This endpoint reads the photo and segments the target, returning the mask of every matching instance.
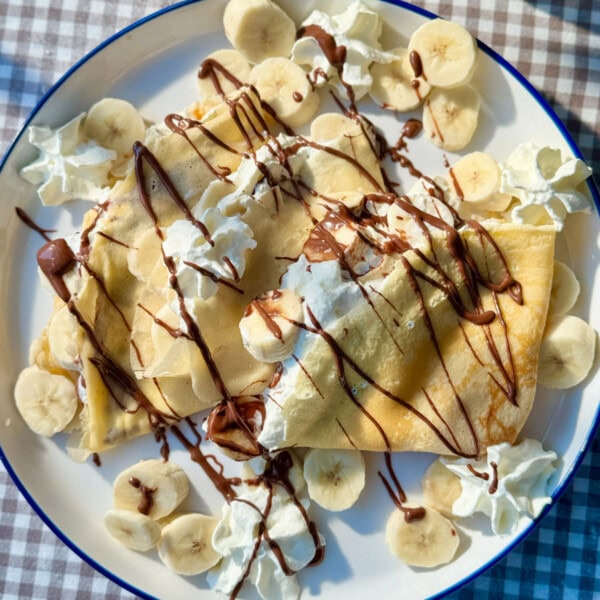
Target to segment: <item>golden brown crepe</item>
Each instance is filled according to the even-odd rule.
[[[294,368],[295,361],[288,361],[290,373],[283,372],[280,385],[288,390],[278,395],[278,387],[270,391],[267,424],[260,440],[270,447],[300,446],[330,448],[357,448],[363,450],[422,451],[474,455],[501,441],[513,442],[529,415],[535,393],[538,354],[550,295],[555,235],[553,229],[509,224],[489,226],[489,231],[500,249],[513,276],[522,286],[522,306],[506,293],[495,294],[480,287],[484,307],[499,313],[490,325],[479,325],[459,316],[444,291],[417,277],[419,292],[415,291],[406,267],[397,259],[377,293],[370,291],[372,305],[365,301],[325,329],[335,342],[313,332],[299,356],[302,368]],[[491,281],[496,282],[503,278],[504,267],[496,252],[469,227],[461,235],[483,274],[489,272]],[[456,283],[465,299],[465,286],[443,235],[436,235],[433,245],[438,262]],[[415,269],[435,279],[437,274],[410,250],[403,255]],[[516,395],[511,402],[510,384],[515,386]]]

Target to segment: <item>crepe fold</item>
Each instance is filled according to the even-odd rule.
[[[498,283],[506,276],[506,266],[523,291],[521,304],[505,290],[497,293],[478,283],[481,304],[479,312],[494,311],[494,321],[479,325],[460,315],[441,282],[441,272],[453,281],[466,307],[473,306],[462,271],[450,250],[445,234],[433,235],[431,247],[420,255],[410,250],[398,260],[383,265],[362,284],[369,301],[362,301],[324,329],[306,305],[306,327],[292,359],[287,361],[279,383],[268,394],[266,422],[259,440],[270,449],[292,446],[328,448],[357,448],[362,450],[425,451],[443,454],[477,455],[491,445],[504,441],[513,442],[526,421],[534,401],[539,348],[547,314],[552,278],[555,233],[552,229],[512,224],[490,224],[487,232],[497,247],[469,226],[460,230],[461,239],[485,280]]]

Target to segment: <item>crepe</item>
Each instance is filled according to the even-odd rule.
[[[82,414],[82,432],[76,443],[85,451],[100,452],[151,430],[159,419],[166,425],[218,403],[222,397],[197,346],[190,339],[175,336],[155,324],[155,316],[167,314],[174,299],[154,224],[140,198],[134,172],[115,188],[99,220],[95,209],[87,215],[84,228],[97,220],[86,264],[90,274],[82,272],[82,288],[74,299],[75,307],[82,313],[102,348],[101,353],[88,336],[82,336],[81,367],[85,388],[85,409]],[[202,302],[194,316],[230,395],[259,393],[271,378],[274,366],[256,360],[244,350],[238,326],[244,309],[255,296],[275,287],[288,263],[276,257],[299,254],[310,229],[310,222],[300,202],[281,204],[271,192],[245,210],[243,217],[252,230],[258,247],[247,256],[245,275],[237,287],[244,293],[220,285],[214,297]],[[205,162],[199,159],[199,151],[211,166],[217,166],[225,172],[235,171],[247,146],[245,134],[249,133],[255,148],[262,143],[254,132],[257,128],[246,123],[241,130],[234,125],[228,110],[223,109],[204,124],[219,144],[196,128],[186,131],[187,138],[175,132],[162,136],[148,147],[189,208],[194,206],[215,176]],[[153,168],[144,162],[145,185],[158,224],[163,230],[183,215]],[[148,407],[139,409],[132,386],[141,394]],[[124,377],[115,377],[113,363],[124,373]],[[171,312],[176,319],[169,324],[179,327],[178,318]],[[236,149],[237,153],[224,149],[224,145]]]
[[[388,269],[379,287],[364,282],[363,288],[369,291],[370,302],[362,301],[325,329],[327,336],[318,331],[318,317],[306,319],[313,332],[304,332],[303,341],[294,351],[295,359],[287,361],[280,382],[268,395],[267,416],[260,442],[271,449],[292,446],[326,448],[357,448],[363,450],[419,451],[476,456],[489,446],[504,441],[513,442],[527,419],[535,396],[538,354],[550,296],[555,232],[550,228],[490,223],[488,230],[502,254],[470,227],[460,230],[463,243],[488,281],[499,282],[505,275],[504,259],[512,276],[522,285],[522,305],[506,292],[495,293],[478,285],[484,309],[495,311],[495,319],[487,325],[475,324],[458,314],[445,291],[430,282],[440,280],[439,274],[426,260],[438,265],[455,283],[466,306],[470,304],[464,280],[443,233],[433,236],[432,247],[419,256],[413,251],[406,252],[390,266],[386,263],[370,275],[374,282]],[[414,273],[426,274],[429,280]]]

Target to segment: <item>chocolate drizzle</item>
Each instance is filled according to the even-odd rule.
[[[137,509],[139,513],[146,515],[150,514],[153,504],[153,494],[157,491],[157,487],[151,488],[145,485],[137,478],[132,477],[127,481],[132,487],[140,491],[141,498]]]
[[[309,305],[304,305],[309,323],[290,322],[307,332],[320,337],[331,352],[344,401],[350,401],[383,441],[385,468],[377,473],[394,504],[409,522],[425,517],[425,508],[406,507],[407,497],[393,469],[388,432],[356,397],[347,375],[352,372],[393,403],[398,404],[429,428],[449,452],[467,458],[478,458],[481,450],[475,428],[452,379],[424,296],[423,285],[439,289],[456,313],[457,324],[481,367],[462,321],[468,321],[482,331],[496,370],[490,376],[512,405],[517,405],[518,388],[508,334],[497,296],[507,294],[516,304],[523,304],[521,284],[513,277],[499,247],[484,227],[476,221],[463,221],[447,202],[442,189],[406,157],[407,141],[420,133],[423,124],[414,118],[407,121],[395,146],[391,147],[356,108],[354,90],[342,79],[347,50],[317,24],[300,28],[297,37],[312,36],[337,73],[350,101],[346,108],[334,93],[334,99],[344,114],[358,123],[378,160],[386,156],[423,182],[425,191],[448,207],[455,222],[451,224],[414,206],[406,196],[397,196],[395,186],[383,169],[380,179],[353,156],[298,135],[294,144],[284,149],[272,131],[274,122],[289,135],[295,134],[252,87],[246,87],[215,59],[203,61],[197,77],[210,79],[227,106],[232,120],[243,141],[239,148],[229,145],[199,121],[172,114],[164,119],[170,130],[185,139],[214,177],[229,183],[230,169],[212,163],[200,150],[191,133],[196,130],[228,154],[252,158],[267,183],[281,194],[282,201],[302,202],[314,226],[302,252],[316,260],[337,260],[402,355],[403,351],[381,313],[382,302],[402,319],[403,311],[370,284],[364,284],[347,252],[348,248],[336,239],[336,229],[348,228],[359,242],[381,259],[392,254],[403,269],[431,343],[453,395],[454,406],[470,436],[468,447],[462,447],[448,422],[437,407],[433,391],[421,389],[431,410],[426,415],[378,381],[321,325]],[[198,348],[220,400],[208,416],[206,437],[237,459],[264,456],[268,468],[250,484],[266,486],[269,500],[262,511],[235,492],[239,479],[226,477],[218,459],[201,451],[202,435],[190,417],[183,420],[177,413],[158,410],[140,389],[134,377],[112,358],[83,314],[65,282],[65,276],[79,264],[96,281],[101,292],[120,315],[129,332],[131,328],[100,277],[89,267],[90,237],[107,205],[98,205],[96,217],[82,234],[80,251],[76,255],[63,239],[53,240],[18,208],[18,217],[47,240],[38,253],[38,263],[59,296],[67,304],[96,353],[86,360],[96,369],[114,403],[126,412],[144,411],[165,460],[169,457],[168,431],[188,450],[191,460],[198,464],[227,502],[246,502],[261,514],[253,551],[244,573],[230,596],[235,599],[250,572],[264,540],[286,576],[294,573],[277,541],[270,537],[268,523],[275,488],[287,493],[307,524],[315,549],[311,565],[323,560],[324,549],[314,523],[299,500],[289,475],[293,460],[288,452],[270,453],[257,442],[265,415],[264,398],[232,395],[199,324],[187,308],[174,260],[161,248],[164,239],[147,180],[149,170],[161,182],[175,208],[198,230],[209,244],[215,245],[205,224],[198,220],[155,155],[140,141],[133,146],[138,201],[152,221],[183,326],[170,327],[141,304],[137,305],[174,338],[185,337]],[[354,210],[313,190],[293,170],[288,159],[307,146],[348,163],[373,189]],[[412,246],[400,236],[389,232],[377,206],[397,204],[422,232],[431,250],[430,254]],[[480,246],[501,264],[501,277],[495,281],[478,266],[459,231],[466,228],[473,230]],[[283,341],[282,331],[269,307],[258,299],[250,303],[247,311],[257,311],[274,337]],[[285,177],[278,178],[256,158],[255,146],[266,144]],[[442,267],[433,244],[432,230],[439,232],[458,279]],[[143,494],[138,510],[145,515],[151,511],[154,491],[132,479],[129,483]],[[184,263],[204,276],[242,295],[245,290],[193,263]],[[306,200],[307,193],[327,203],[326,218],[317,219]],[[416,78],[426,79],[418,53],[412,51],[409,58]],[[490,329],[492,322],[500,323],[506,344],[502,353]],[[322,399],[323,393],[297,355],[292,356]],[[495,310],[483,309],[481,288],[491,291]],[[329,76],[318,68],[307,76],[312,85]],[[241,278],[230,258],[222,259],[237,284]],[[226,80],[239,90],[236,96],[226,96],[221,83]],[[498,480],[497,466],[492,462],[493,476],[488,493],[497,492]],[[284,372],[280,362],[269,386],[274,388]],[[351,446],[355,446],[345,423],[336,422]],[[425,266],[419,269],[407,259],[409,250]],[[99,230],[98,234],[116,245],[129,246]],[[488,481],[489,473],[479,473],[469,466],[474,475]],[[280,256],[281,260],[296,261],[295,257]],[[302,101],[301,94],[294,93],[294,101]],[[418,94],[418,79],[412,84]],[[191,433],[182,431],[186,423]]]

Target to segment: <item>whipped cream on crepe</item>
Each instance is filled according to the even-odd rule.
[[[321,327],[325,329],[360,303],[362,298],[359,288],[342,269],[338,261],[328,261],[312,263],[302,254],[297,261],[289,267],[282,281],[282,287],[293,291],[304,299],[305,323],[309,326],[314,326],[313,317],[317,319]],[[281,363],[283,374],[276,385],[268,391],[268,397],[273,400],[267,403],[265,420],[258,442],[269,448],[277,448],[284,442],[286,423],[280,407],[285,405],[286,399],[292,397],[297,393],[296,382],[302,371],[302,359],[312,352],[318,337],[303,329],[298,337],[292,356]]]
[[[534,143],[528,142],[520,145],[513,151],[502,168],[500,191],[515,196],[520,203],[511,210],[511,218],[515,222],[524,224],[528,223],[537,224],[547,217],[551,219],[557,230],[561,231],[567,214],[590,209],[590,202],[581,185],[593,172],[582,160],[575,158],[563,158],[560,149],[549,147],[538,147]]]
[[[63,126],[53,129],[47,126],[33,126],[28,129],[29,142],[40,151],[39,157],[21,170],[21,176],[29,182],[39,187],[37,191],[43,205],[58,205],[70,200],[85,200],[102,203],[107,197],[110,189],[108,178],[109,173],[117,156],[115,151],[104,148],[94,141],[86,139],[82,130],[86,113],[82,113]]]
[[[337,15],[331,16],[315,9],[301,25],[305,28],[314,25],[319,27],[334,38],[338,47],[345,47],[346,53],[341,76],[344,83],[353,88],[355,100],[361,99],[369,90],[373,80],[368,68],[373,62],[386,63],[392,62],[396,58],[394,54],[382,51],[379,41],[383,25],[379,16],[358,0],[349,5],[345,11]],[[340,93],[347,97],[347,89],[341,84],[337,67],[331,63],[316,38],[311,36],[309,28],[306,35],[295,42],[292,51],[292,60],[301,65],[310,67],[312,82],[318,87],[328,82],[337,86]]]
[[[536,518],[551,500],[547,491],[549,479],[556,470],[555,462],[558,456],[552,451],[545,451],[538,440],[526,439],[516,445],[502,443],[488,448],[486,459],[478,460],[440,458],[441,462],[452,472],[460,477],[462,492],[452,505],[453,514],[460,517],[470,516],[480,511],[490,517],[493,532],[499,535],[510,534],[517,526],[522,516],[527,515]]]
[[[212,245],[206,238],[200,229],[187,219],[179,219],[167,228],[163,248],[166,255],[173,258],[177,267],[177,277],[184,296],[191,300],[197,298],[205,300],[217,293],[218,285],[207,273],[232,282],[239,280],[244,275],[246,260],[246,252],[256,247],[251,228],[241,220],[239,216],[224,216],[218,208],[209,208],[200,215],[199,221],[203,223],[210,233]]]

